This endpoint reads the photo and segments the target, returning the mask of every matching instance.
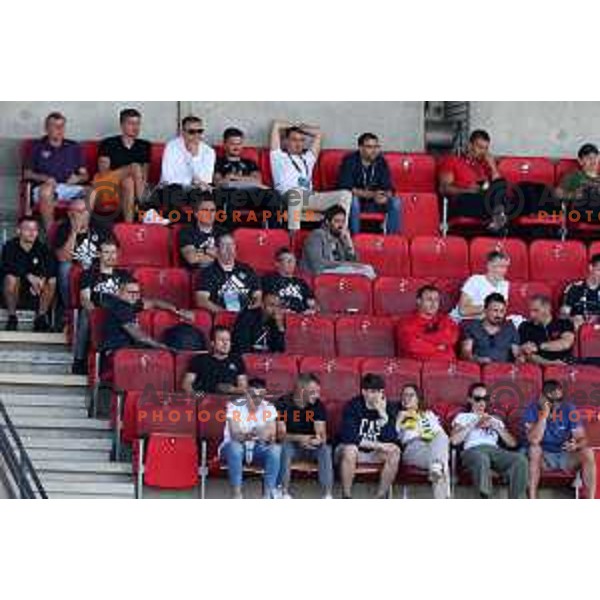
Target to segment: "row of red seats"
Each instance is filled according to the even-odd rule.
[[[536,240],[529,245],[522,240],[513,238],[500,239],[481,237],[473,239],[470,244],[463,238],[456,236],[440,237],[433,235],[420,235],[408,240],[405,236],[386,236],[375,234],[359,234],[354,237],[354,242],[363,262],[373,265],[379,275],[403,277],[410,275],[418,277],[465,278],[471,273],[484,272],[486,256],[492,250],[502,250],[512,259],[508,277],[513,280],[566,281],[586,276],[589,256],[600,252],[600,242],[594,242],[588,247],[581,241]],[[121,223],[114,226],[114,233],[121,246],[120,256],[121,266],[134,266],[160,267],[180,266],[181,261],[176,237],[178,230],[172,233],[169,229],[151,225]],[[290,238],[285,230],[238,229],[234,233],[238,249],[238,260],[248,263],[260,273],[273,271],[275,252],[282,247],[290,247]],[[294,241],[295,250],[300,253],[307,234],[303,234],[298,241]]]

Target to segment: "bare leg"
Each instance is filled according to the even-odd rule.
[[[134,184],[134,199],[139,200],[143,195],[145,190],[146,182],[142,168],[139,164],[132,164],[130,168],[131,170],[131,176],[133,180]]]
[[[393,484],[397,474],[401,455],[399,447],[394,444],[384,444],[384,449],[377,454],[384,460],[384,465],[381,472],[379,488],[377,494],[378,499],[387,497],[390,489]]]
[[[135,184],[134,179],[130,176],[126,176],[121,181],[121,203],[125,221],[129,223],[133,222],[134,214],[135,192]]]
[[[596,465],[594,453],[591,449],[587,448],[579,451],[579,459],[581,463],[583,474],[583,479],[589,499],[594,499],[596,490]]]
[[[350,498],[352,494],[352,489],[358,458],[358,448],[353,445],[345,445],[342,449],[342,453],[340,469],[343,498]]]
[[[46,315],[52,307],[54,300],[56,292],[56,281],[55,277],[50,279],[47,279],[45,285],[44,285],[40,295],[39,306],[39,315]]]
[[[541,446],[537,445],[531,445],[529,449],[529,495],[530,499],[536,499],[542,470],[543,452]]]
[[[12,275],[6,275],[4,278],[4,299],[7,310],[9,316],[15,315],[17,309],[20,290],[20,282],[19,278]]]
[[[39,189],[39,208],[42,218],[44,226],[47,232],[54,220],[55,200],[55,186],[51,183],[42,183]]]

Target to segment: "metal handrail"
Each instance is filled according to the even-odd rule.
[[[4,427],[0,426],[0,452],[8,468],[18,487],[21,499],[36,499],[36,489],[39,499],[47,499],[48,497],[28,454],[14,425],[10,418],[1,398],[0,401],[0,415],[4,422]],[[13,446],[13,442],[16,449]]]

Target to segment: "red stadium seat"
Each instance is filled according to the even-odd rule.
[[[360,393],[360,366],[361,360],[357,358],[343,358],[331,359],[319,357],[308,357],[301,360],[299,371],[303,373],[313,373],[319,377],[321,384],[321,397],[326,403],[346,402]]]
[[[114,369],[114,386],[116,390],[144,390],[151,386],[154,390],[167,392],[174,391],[174,363],[171,353],[163,350],[137,349],[123,349],[115,352]]]
[[[119,259],[119,265],[131,267],[139,266],[156,267],[168,267],[170,263],[170,233],[168,228],[156,225],[149,225],[125,223],[117,223],[113,229],[114,233],[120,244]]]
[[[417,193],[435,193],[436,189],[436,170],[435,161],[432,156],[425,154],[406,154],[394,152],[386,152],[385,157],[389,166],[395,192],[402,196],[402,192]]]
[[[137,268],[134,273],[135,277],[139,282],[145,299],[160,299],[170,302],[179,308],[187,309],[190,305],[191,296],[190,283],[190,273],[184,269]]]
[[[322,312],[326,314],[356,314],[371,314],[372,296],[371,283],[368,278],[357,275],[344,275],[324,274],[316,277],[314,281],[315,298]]]
[[[600,406],[600,380],[599,369],[595,366],[571,365],[569,366],[550,366],[545,368],[544,375],[544,380],[554,379],[563,382],[565,399],[574,403],[578,406]]]
[[[334,323],[333,319],[320,316],[305,316],[294,314],[288,314],[286,318],[286,352],[293,355],[305,355],[331,357],[335,356],[335,344]]]
[[[174,356],[175,364],[174,362],[175,374],[175,390],[180,391],[183,389],[182,384],[185,376],[189,369],[191,360],[196,356],[195,352],[188,351],[186,352],[177,352]]]
[[[353,240],[360,262],[372,265],[378,276],[402,277],[410,275],[410,263],[407,240],[403,237],[391,235],[363,234],[359,234],[354,236]]]
[[[428,277],[457,279],[466,278],[469,274],[468,244],[463,238],[451,236],[444,238],[429,236],[419,236],[412,239],[410,247],[412,270],[412,275],[416,277]]]
[[[148,173],[148,182],[152,185],[156,185],[161,181],[162,157],[164,152],[165,144],[161,142],[153,142],[151,146],[151,158]]]
[[[144,482],[146,486],[168,489],[188,489],[196,487],[198,483],[198,468],[199,464],[197,440],[195,436],[189,435],[174,435],[159,433],[153,433],[148,439],[146,451],[144,471]]]
[[[554,187],[555,175],[554,165],[550,159],[543,157],[506,157],[499,160],[498,168],[502,177],[512,184],[527,183],[537,183],[546,185],[550,187]]]
[[[551,297],[552,293],[551,287],[544,282],[530,281],[511,281],[509,289],[509,301],[508,310],[509,314],[516,314],[526,316],[529,314],[529,305],[531,298],[537,295],[543,295]]]
[[[517,408],[523,408],[530,402],[539,397],[542,386],[542,371],[538,366],[527,364],[521,365],[496,363],[483,366],[483,380],[488,386],[494,408],[505,414]]]
[[[510,257],[511,262],[507,277],[510,281],[515,280],[525,280],[529,279],[529,261],[528,248],[525,242],[519,239],[498,239],[486,237],[479,237],[473,239],[470,244],[470,263],[471,273],[476,274],[485,273],[486,267],[486,259],[488,254],[493,251],[502,251]]]
[[[249,264],[253,269],[262,274],[272,271],[274,268],[275,254],[281,247],[290,247],[290,240],[287,232],[280,229],[269,230],[259,229],[237,229],[234,233],[234,237],[237,244],[237,257],[239,261]]]
[[[424,397],[429,404],[440,404],[461,405],[466,403],[469,387],[473,384],[481,381],[481,371],[478,364],[466,362],[449,363],[433,361],[424,363],[422,377]]]
[[[81,307],[80,296],[80,282],[83,270],[78,263],[73,263],[69,273],[69,308],[73,309],[77,309]]]
[[[440,225],[439,202],[436,193],[412,193],[406,192],[399,195],[402,201],[402,234],[408,238],[412,238],[418,236],[434,236],[440,233]]]
[[[578,330],[579,346],[579,355],[583,358],[600,358],[600,324],[594,324],[586,323]],[[600,372],[599,374],[599,382],[600,380]]]
[[[336,323],[336,343],[338,356],[387,357],[395,357],[395,345],[393,320],[383,317],[344,317],[338,319]]]
[[[563,158],[558,161],[555,166],[555,185],[559,186],[565,176],[579,169],[579,164],[577,160],[568,158]]]
[[[337,185],[339,170],[343,159],[349,152],[348,150],[330,149],[325,149],[320,154],[317,167],[319,174],[319,189],[323,191],[329,191],[337,189]]]
[[[167,329],[181,323],[189,323],[178,316],[168,311],[155,311],[153,317],[153,334],[156,339],[160,340]],[[194,310],[194,320],[193,325],[204,334],[207,344],[209,342],[212,325],[212,318],[211,314],[203,310]]]
[[[586,248],[582,242],[572,240],[563,242],[552,240],[535,240],[530,246],[530,268],[531,274],[537,281],[564,282],[585,277],[588,270]]]
[[[386,386],[386,395],[390,401],[399,401],[402,387],[408,384],[415,384],[420,387],[421,385],[421,376],[422,364],[418,361],[407,359],[381,358],[367,358],[362,362],[361,373],[363,375],[371,373],[384,377]]]
[[[257,377],[266,379],[269,394],[277,397],[292,392],[295,385],[298,372],[298,366],[296,357],[287,355],[247,354],[244,359],[248,378]]]

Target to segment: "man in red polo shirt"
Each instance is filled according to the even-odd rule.
[[[467,217],[481,219],[492,218],[488,228],[497,232],[506,226],[505,206],[505,182],[501,179],[496,162],[489,150],[491,140],[489,134],[482,130],[474,130],[470,137],[466,152],[457,156],[448,156],[441,164],[439,170],[439,185],[440,193],[449,198],[449,217]]]
[[[398,329],[398,341],[401,354],[405,357],[423,361],[432,360],[456,360],[456,347],[459,337],[459,327],[448,315],[440,313],[440,292],[435,286],[427,285],[419,289],[417,296],[417,309],[415,313],[401,322]]]

